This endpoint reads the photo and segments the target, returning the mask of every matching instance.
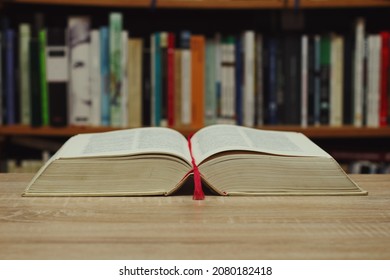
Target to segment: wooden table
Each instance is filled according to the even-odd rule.
[[[231,197],[209,196],[203,201],[193,201],[191,196],[149,197],[26,198],[20,196],[32,174],[0,174],[0,259],[390,259],[390,175],[356,175],[352,177],[369,192],[369,196],[275,197]]]

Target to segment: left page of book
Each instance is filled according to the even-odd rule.
[[[79,134],[69,139],[63,146],[53,157],[54,159],[63,158],[89,157],[110,156],[132,155],[139,154],[167,154],[177,156],[190,163],[191,159],[188,148],[187,140],[177,131],[167,128],[138,128],[136,129],[130,129],[99,133]]]

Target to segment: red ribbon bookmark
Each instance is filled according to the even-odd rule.
[[[191,157],[192,164],[194,177],[194,190],[193,199],[196,200],[204,200],[205,198],[204,191],[203,193],[201,178],[199,170],[194,158],[192,150],[191,137],[190,135],[188,138],[188,145]]]

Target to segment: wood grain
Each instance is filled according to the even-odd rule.
[[[369,196],[331,197],[231,197],[209,196],[203,201],[193,201],[191,196],[147,197],[27,198],[20,196],[33,174],[0,174],[0,259],[390,259],[390,175],[356,175],[352,177],[369,192]]]

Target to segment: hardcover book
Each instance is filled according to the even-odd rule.
[[[23,195],[28,196],[131,196],[170,195],[179,189],[193,174],[194,182],[194,199],[204,199],[202,183],[218,195],[363,195],[368,193],[351,180],[333,158],[301,133],[272,131],[261,130],[232,125],[212,125],[204,128],[195,133],[188,141],[182,134],[169,128],[156,127],[130,129],[99,133],[77,135],[69,139],[55,155],[42,167],[29,184]]]

